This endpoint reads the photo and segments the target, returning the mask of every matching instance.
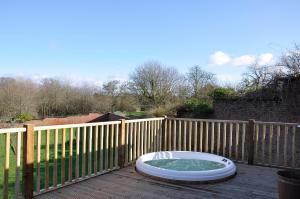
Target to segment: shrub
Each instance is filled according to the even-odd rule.
[[[149,114],[153,116],[158,117],[168,116],[175,117],[176,115],[178,104],[176,103],[172,104],[170,104],[162,105],[158,107],[154,108],[149,111]]]
[[[20,114],[14,118],[15,121],[20,122],[24,122],[29,121],[33,119],[33,116],[29,113],[22,113]]]
[[[208,94],[211,98],[216,99],[232,98],[237,96],[237,94],[234,89],[230,88],[226,88],[220,87],[218,88],[216,88]]]
[[[213,109],[211,100],[203,99],[198,99],[194,98],[186,101],[185,102],[183,107],[181,107],[181,111],[184,112],[183,114],[198,118],[199,117],[205,118],[209,116],[209,115],[213,113]]]

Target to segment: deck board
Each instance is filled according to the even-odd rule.
[[[194,185],[178,185],[150,179],[135,172],[134,167],[131,166],[96,177],[43,194],[35,197],[37,199],[49,199],[54,198],[71,199],[84,198],[88,199],[129,198],[136,199],[140,198],[147,199],[158,198],[162,199],[199,198],[203,199],[216,198],[231,199],[229,198],[252,199],[256,198],[261,199],[272,199],[277,198],[277,180],[276,173],[277,169],[265,167],[237,164],[238,170],[238,174],[234,178],[224,182],[212,184]]]

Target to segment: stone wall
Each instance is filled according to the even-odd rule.
[[[276,87],[271,87],[267,89],[260,91],[260,93],[256,95],[242,97],[234,99],[221,99],[215,100],[214,105],[213,103],[214,111],[213,118],[217,119],[240,120],[245,120],[252,119],[264,121],[283,122],[300,122],[300,78],[298,77],[296,78],[282,78],[276,82]],[[270,95],[271,91],[274,94]]]

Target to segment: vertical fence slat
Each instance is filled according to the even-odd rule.
[[[110,162],[110,170],[114,169],[113,168],[113,162],[114,146],[114,131],[115,133],[114,129],[114,125],[111,125],[110,138],[110,158],[109,156]]]
[[[164,145],[163,150],[166,151],[167,149],[167,129],[168,131],[167,126],[167,121],[168,121],[166,116],[164,120],[163,123],[164,121],[163,128],[163,132],[164,130],[163,135],[163,147]],[[151,131],[149,130],[148,130],[149,132]],[[148,139],[149,141],[149,136]]]
[[[199,140],[200,144],[200,152],[203,152],[203,123],[201,120],[200,125],[200,142]]]
[[[55,187],[57,186],[57,182],[58,168],[58,161],[57,163],[58,159],[58,129],[55,129],[54,132],[54,161],[53,176],[53,186]]]
[[[262,141],[261,139],[262,143],[262,154],[261,155],[262,159],[262,163],[265,163],[265,149],[266,135],[266,124],[264,124],[263,126],[263,130]]]
[[[221,140],[220,135],[221,137],[220,132],[220,127],[221,125],[219,121],[217,124],[217,153],[219,156],[220,152],[220,138]]]
[[[141,144],[141,137],[140,133],[141,135],[140,128],[140,122],[137,122],[137,130],[136,128],[137,132],[137,157],[136,158],[137,160],[140,155],[140,151],[141,152],[140,150]],[[154,147],[154,142],[153,144],[153,149]]]
[[[149,121],[147,122],[148,130],[148,134],[147,132],[148,136],[148,152],[151,152],[151,121]],[[165,142],[166,141],[167,141],[167,131],[165,131],[164,134],[165,138]],[[168,142],[166,142],[165,143],[165,149],[167,147],[166,143]],[[166,123],[167,125],[167,120],[165,121]],[[167,126],[168,125],[164,126],[167,127]]]
[[[179,121],[179,127],[177,128],[179,128],[178,143],[178,148],[181,152],[182,146],[182,126],[181,125],[182,121],[180,119]]]
[[[133,161],[137,160],[136,159],[136,144],[137,140],[136,142],[137,138],[136,140],[137,136],[137,131],[136,133],[137,123],[132,123],[134,124],[133,129],[134,129],[133,142]],[[151,151],[152,153],[152,150]]]
[[[198,121],[194,122],[194,149],[195,153],[197,151],[197,147],[198,135],[198,131],[197,122]]]
[[[214,141],[215,136],[214,133],[214,122],[212,122],[211,125],[211,153],[214,153],[214,144],[215,146]]]
[[[177,136],[177,135],[176,131],[177,133],[176,125],[176,120],[174,120],[173,125],[173,150],[175,150],[176,152],[177,146],[176,148],[177,140],[177,138],[176,140]]]
[[[129,146],[129,161],[132,162],[133,160],[133,123],[129,123],[128,125],[130,125],[130,130],[129,135],[130,133]]]
[[[154,122],[153,121],[149,122],[151,123],[151,152],[154,152],[154,130],[155,132],[154,126]]]
[[[126,128],[125,119],[121,119],[121,122],[120,124],[121,125],[117,125],[116,130],[116,150],[117,154],[116,155],[117,157],[115,163],[116,161],[116,167],[122,168],[125,167],[126,163],[126,151],[125,149],[127,148],[126,137]],[[119,127],[120,126],[120,129]]]
[[[182,136],[181,131],[181,122],[179,119],[178,124],[178,150],[181,151],[182,144],[181,137]]]
[[[254,162],[254,138],[256,123],[255,125],[255,120],[251,119],[248,122],[247,134],[248,148],[248,164],[252,165]]]
[[[206,129],[205,142],[205,152],[208,152],[209,148],[208,142],[209,144],[208,139],[209,141],[209,122],[206,122],[205,127],[206,125]]]
[[[184,133],[183,137],[184,135],[183,140],[183,150],[186,151],[186,132],[187,128],[186,130],[187,126],[186,121],[184,121]]]
[[[160,126],[160,122],[158,119],[156,122],[156,127],[157,135],[156,139],[157,145],[157,151],[160,151],[160,133],[161,127]]]
[[[118,160],[119,156],[119,125],[120,124],[115,125],[115,131],[114,135],[115,145],[115,162],[114,160],[115,164],[114,167],[117,168],[119,164]],[[122,148],[122,152],[120,154],[123,159],[126,157],[123,154],[123,150]],[[122,147],[124,147],[124,143],[123,140],[120,144],[121,144],[120,147],[124,148]],[[122,163],[121,167],[122,166],[123,168],[124,163]],[[124,131],[121,133],[125,133]],[[122,136],[121,139],[123,139]],[[121,161],[123,162],[123,160]]]
[[[272,165],[272,154],[273,156],[272,151],[272,147],[273,133],[273,125],[274,124],[270,125],[270,129],[269,142],[269,153],[268,151],[269,157],[269,165]]]
[[[238,128],[240,128],[239,123],[236,123],[236,131],[235,135],[236,133],[235,142],[235,158],[237,162],[239,159],[239,133],[240,129]]]
[[[287,166],[288,165],[287,158],[287,146],[288,142],[287,144],[288,140],[287,138],[288,136],[288,129],[289,129],[287,125],[285,125],[284,138],[284,158],[283,156],[284,162],[284,166]]]
[[[67,129],[63,128],[62,135],[62,151],[61,166],[61,184],[64,185],[65,183],[65,150],[66,134],[66,130]]]
[[[277,141],[276,145],[277,143],[276,152],[276,157],[277,165],[281,164],[280,163],[279,154],[280,156],[280,134],[281,128],[280,130],[280,125],[278,125],[277,128]]]
[[[69,182],[71,182],[73,178],[72,174],[73,168],[73,128],[71,128],[69,134],[69,162],[68,177]]]
[[[109,125],[106,125],[105,128],[105,168],[103,169],[108,170],[108,160],[109,160],[108,156],[109,152],[108,154],[109,148]]]
[[[34,168],[33,163],[34,165],[34,126],[30,124],[27,124],[23,126],[26,128],[26,132],[24,133],[23,140],[23,184],[24,198],[27,199],[31,199],[33,198],[34,184],[34,180],[33,176]]]
[[[83,127],[83,132],[82,147],[82,178],[85,178],[86,174],[86,127]]]
[[[259,124],[255,124],[255,132],[256,130],[255,135],[255,149],[254,156],[256,160],[258,157],[258,144],[260,131],[259,133],[260,129],[260,128]]]
[[[19,198],[20,186],[20,168],[21,164],[20,166],[21,160],[21,144],[22,134],[21,132],[17,132],[16,150],[16,169],[15,184],[14,191],[15,197],[16,199]]]
[[[47,130],[46,133],[46,141],[45,146],[46,144],[45,148],[46,146],[45,162],[45,189],[48,190],[49,188],[49,162],[50,150],[49,145],[50,147],[50,130]]]
[[[80,128],[78,127],[76,131],[76,163],[75,176],[77,180],[79,177],[79,159],[80,155],[79,157],[80,153]]]
[[[231,121],[229,124],[229,158],[233,157],[232,156],[232,146],[233,132],[233,125]]]
[[[163,120],[160,120],[159,123],[160,132],[159,130],[160,133],[159,138],[159,150],[162,151],[162,138],[163,128],[162,124]]]
[[[99,143],[100,156],[99,157],[99,165],[100,163],[99,169],[100,173],[103,172],[103,166],[104,160],[103,156],[104,150],[104,125],[101,125],[100,128]]]
[[[90,177],[91,173],[91,167],[92,161],[91,163],[92,159],[91,161],[92,157],[92,138],[93,140],[92,133],[92,126],[89,127],[88,140],[88,174]]]
[[[295,138],[296,132],[296,128],[295,124],[292,128],[292,167],[295,167],[295,160],[296,158],[295,159],[296,154],[295,147]]]
[[[154,150],[155,152],[158,151],[158,128],[157,130],[158,126],[157,120],[155,120],[154,123]]]
[[[125,165],[129,164],[128,163],[129,154],[128,154],[129,152],[128,147],[130,146],[129,143],[129,124],[126,124],[125,127],[126,127],[125,134]]]
[[[96,125],[95,127],[94,146],[94,174],[97,174],[98,170],[98,138],[99,140],[98,136],[99,132],[98,134],[99,126]]]
[[[41,177],[40,166],[41,158],[40,160],[41,156],[41,131],[38,131],[37,134],[37,143],[36,148],[37,146],[36,155],[36,192],[39,193],[40,191],[40,181]]]
[[[168,131],[169,129],[168,140],[168,150],[172,150],[172,141],[171,143],[172,139],[172,129],[171,125],[172,121],[170,119],[169,121],[169,126]]]
[[[243,124],[242,127],[242,161],[245,161],[245,143],[246,129],[246,124]]]
[[[189,143],[188,141],[189,145],[188,144],[189,147],[189,151],[193,150],[192,149],[192,121],[189,121]]]
[[[3,185],[3,199],[7,199],[8,197],[8,192],[9,182],[8,184],[9,176],[9,170],[10,154],[10,133],[6,133],[5,136],[5,154],[4,171],[4,175],[3,180],[4,178]]]
[[[227,130],[226,132],[227,128],[227,124],[225,121],[223,124],[223,156],[226,156],[226,150],[227,136]]]
[[[145,137],[144,135],[145,139],[144,148],[145,153],[148,153],[148,138],[149,140],[148,133],[148,121],[145,121],[145,125],[144,123],[145,127],[144,125],[145,131]]]
[[[141,122],[140,126],[141,138],[141,155],[145,154],[144,153],[144,138],[145,140],[144,131],[144,122]]]

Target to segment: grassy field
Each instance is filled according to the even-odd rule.
[[[10,159],[9,182],[9,198],[13,197],[14,193],[15,178],[16,172],[16,156],[14,152],[13,147],[11,147],[10,154]],[[41,141],[42,139],[41,148],[41,165],[40,163],[41,180],[40,181],[41,189],[43,189],[45,185],[45,167],[46,163],[45,159],[46,153],[46,149],[45,145],[46,139],[46,133],[42,131]],[[0,191],[1,189],[0,197],[1,199],[3,192],[3,181],[5,150],[5,137],[2,133],[0,136],[0,179],[2,179],[2,182],[0,182]],[[49,186],[53,185],[54,159],[54,131],[50,131],[50,145],[49,178]],[[70,152],[69,148],[70,136],[70,131],[71,130],[67,129],[66,134],[66,141],[65,145],[66,149],[65,157],[65,181],[68,181],[69,167],[69,162]],[[57,158],[58,168],[57,179],[59,184],[61,183],[61,179],[62,147],[62,130],[59,130],[58,137],[59,135],[58,144],[58,160]],[[73,131],[73,140],[72,169],[72,177],[75,178],[76,151],[76,128]],[[80,177],[82,173],[82,142],[80,142],[79,169]],[[103,158],[102,162],[104,168],[105,161],[105,150],[97,153],[98,161],[98,171],[100,166],[100,153],[103,153]],[[16,139],[16,135],[12,133],[11,138],[12,146],[15,146]],[[36,165],[35,163],[34,176],[34,182],[36,188]],[[87,162],[88,164],[88,156],[86,153],[86,174],[88,169]],[[94,159],[94,153],[92,149],[92,163]],[[94,164],[91,164],[92,172],[94,169]],[[36,160],[36,145],[35,148],[35,162]],[[88,151],[88,144],[86,144],[86,151]],[[35,145],[36,143],[36,138],[37,133],[35,133]],[[94,141],[91,148],[94,149]],[[22,159],[21,161],[21,171],[22,169]],[[108,148],[111,148],[110,143]],[[110,155],[108,150],[108,154],[110,158]],[[108,166],[110,166],[109,161],[108,162]],[[79,139],[82,140],[82,137]],[[97,142],[100,143],[100,140]],[[105,144],[103,143],[105,148]],[[94,137],[94,131],[93,134]]]
[[[148,116],[148,113],[143,111],[138,111],[140,112],[126,112],[126,117],[133,118],[144,118]]]

